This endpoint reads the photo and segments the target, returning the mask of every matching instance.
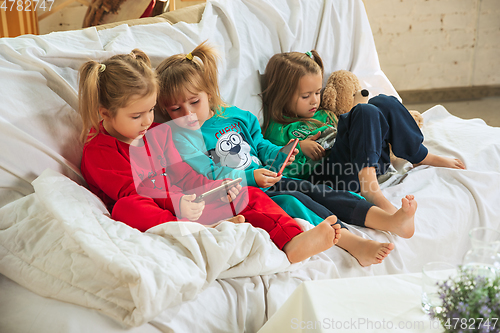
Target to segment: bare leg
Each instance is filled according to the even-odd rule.
[[[364,197],[370,202],[374,204],[389,213],[392,214],[396,213],[397,210],[384,195],[383,195],[378,182],[375,167],[365,167],[360,171],[358,175],[360,184],[360,194]]]
[[[341,229],[341,237],[337,245],[350,253],[354,257],[355,257],[361,266],[368,266],[380,263],[385,259],[394,248],[394,243],[383,243],[363,238],[352,233],[346,229]]]
[[[417,207],[417,203],[414,199],[414,195],[408,195],[402,199],[402,207],[393,214],[390,214],[375,205],[368,210],[365,221],[365,226],[370,228],[392,232],[403,238],[409,238],[413,236],[415,230],[414,217]]]
[[[439,167],[444,167],[458,169],[466,169],[465,165],[461,160],[452,158],[445,157],[429,153],[428,153],[426,157],[420,163],[416,164],[415,165],[415,166],[422,165],[427,165]]]
[[[335,224],[337,220],[336,216],[330,216],[315,227],[294,237],[293,239],[286,243],[283,249],[291,263],[294,263],[302,261],[312,256],[328,249],[337,243],[341,235],[340,230],[340,224]]]

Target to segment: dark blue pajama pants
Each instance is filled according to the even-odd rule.
[[[340,221],[359,226],[365,226],[365,219],[368,211],[373,205],[359,196],[347,191],[337,191],[323,184],[314,185],[310,181],[283,177],[281,180],[267,190],[266,193],[271,197],[285,194],[293,196],[298,199],[301,203],[317,215],[324,219],[332,214],[337,216],[341,227],[346,227]]]
[[[309,180],[314,184],[323,183],[333,188],[359,192],[360,188],[358,174],[364,167],[375,167],[377,175],[384,174],[390,164],[390,149],[389,144],[391,144],[393,153],[398,157],[405,159],[414,164],[421,162],[427,156],[428,150],[422,143],[424,138],[420,129],[411,115],[403,105],[394,96],[380,95],[369,100],[368,104],[358,104],[349,112],[339,117],[337,137],[329,155],[315,166]]]

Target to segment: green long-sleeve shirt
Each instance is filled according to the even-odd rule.
[[[298,138],[301,141],[314,135],[319,132],[322,132],[329,127],[336,127],[337,123],[337,119],[331,116],[323,110],[318,110],[312,118],[320,122],[323,126],[318,127],[318,125],[312,122],[306,123],[298,120],[289,124],[281,124],[274,121],[271,121],[263,136],[274,144],[281,146],[285,145],[292,139]],[[283,172],[284,176],[296,178],[306,179],[309,177],[314,166],[319,161],[314,161],[304,155],[299,145],[297,145],[299,152],[295,157],[295,161],[291,165],[287,166]]]

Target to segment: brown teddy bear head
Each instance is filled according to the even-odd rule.
[[[355,101],[355,95],[360,93],[362,88],[356,75],[349,71],[345,70],[339,70],[332,73],[329,77],[322,96],[322,107],[333,112],[336,116],[349,112],[354,105],[361,101]]]
[[[367,103],[369,93],[366,89],[362,89],[360,82],[356,75],[349,71],[345,70],[339,70],[332,73],[328,79],[322,95],[321,106],[322,108],[333,112],[337,116],[349,112],[353,107],[359,103]],[[423,127],[424,123],[423,117],[420,112],[411,109],[409,112],[415,120],[420,129]]]

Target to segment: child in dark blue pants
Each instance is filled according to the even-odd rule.
[[[395,156],[402,158],[415,165],[420,164],[458,168],[465,168],[462,162],[456,159],[447,158],[428,153],[427,149],[422,143],[424,139],[422,132],[407,109],[394,96],[380,95],[370,99],[367,104],[358,104],[349,112],[339,117],[337,138],[330,154],[315,166],[310,177],[311,183],[321,182],[329,185],[337,189],[345,189],[350,191],[359,192],[370,201],[392,213],[395,209],[380,192],[377,177],[386,173],[391,164],[390,155],[391,148]]]
[[[374,205],[360,196],[347,191],[337,191],[324,184],[313,184],[306,180],[287,178],[284,177],[265,192],[271,197],[285,194],[290,195],[296,198],[303,204],[323,219],[333,214],[327,207],[335,207],[335,214],[340,221],[348,221],[348,223],[360,226],[365,227],[366,217],[370,208]],[[342,228],[346,228],[344,224],[339,222]]]
[[[262,96],[264,116],[264,137],[277,145],[283,145],[292,139],[299,138],[298,152],[293,163],[285,169],[284,176],[306,179],[315,184],[324,183],[338,190],[348,190],[358,192],[369,201],[390,214],[395,214],[397,210],[381,192],[377,176],[385,173],[390,163],[390,144],[395,155],[408,160],[414,164],[422,164],[445,167],[464,169],[464,164],[458,159],[443,157],[432,154],[422,145],[423,135],[408,111],[395,97],[382,95],[370,99],[369,104],[359,104],[337,119],[333,112],[319,109],[323,79],[323,63],[317,52],[313,50],[304,53],[298,52],[288,52],[276,54],[269,60],[264,75]],[[337,136],[329,154],[325,159],[325,149],[316,141],[320,135],[331,127],[337,127]],[[403,199],[403,208],[409,205],[416,209],[416,204],[412,195]],[[410,237],[413,232],[404,233]]]
[[[329,155],[316,165],[310,177],[313,182],[325,182],[331,184],[334,188],[360,192],[359,172],[366,167],[374,167],[377,176],[385,174],[391,164],[390,151],[391,146],[395,155],[415,164],[422,162],[428,153],[427,148],[422,144],[424,137],[411,115],[394,96],[379,95],[370,99],[367,104],[358,104],[349,112],[339,116],[337,139]]]

